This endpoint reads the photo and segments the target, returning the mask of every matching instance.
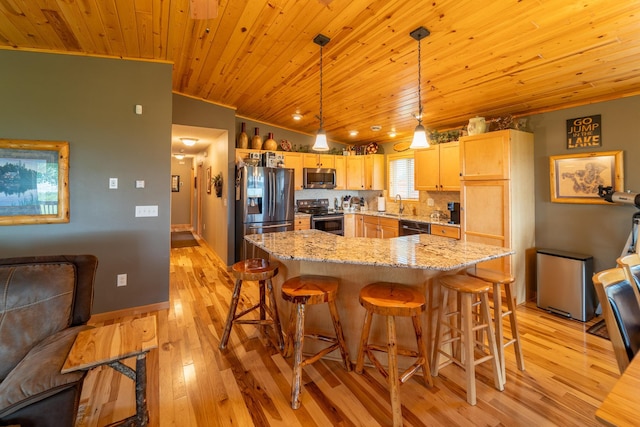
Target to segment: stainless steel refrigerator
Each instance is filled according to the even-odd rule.
[[[244,235],[294,230],[294,169],[245,166],[237,168],[236,185],[236,249],[235,254],[236,261],[257,256],[265,256],[265,254],[256,252],[254,247],[245,243]]]

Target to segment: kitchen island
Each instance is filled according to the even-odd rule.
[[[396,282],[420,288],[426,295],[428,307],[425,318],[428,351],[431,352],[433,333],[432,311],[436,305],[438,290],[434,280],[438,275],[455,273],[481,262],[514,254],[511,250],[495,246],[473,243],[426,234],[399,237],[390,239],[378,239],[340,236],[316,230],[302,230],[286,232],[249,235],[244,238],[251,244],[269,254],[270,258],[281,262],[283,266],[274,280],[274,286],[281,316],[286,321],[291,307],[280,298],[280,288],[285,279],[304,274],[317,274],[337,277],[341,279],[337,303],[351,359],[356,358],[365,311],[360,305],[358,298],[360,289],[370,283],[378,281]],[[308,330],[332,331],[332,326],[325,306],[309,306],[305,322]],[[415,336],[409,319],[398,319],[398,344],[415,348]],[[386,330],[383,323],[374,317],[371,333],[372,341],[386,342]],[[402,325],[402,320],[407,320],[407,328]]]

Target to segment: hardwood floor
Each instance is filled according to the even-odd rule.
[[[234,326],[227,350],[220,352],[218,346],[231,296],[233,284],[224,267],[206,246],[171,249],[170,309],[151,313],[158,316],[159,347],[148,356],[148,402],[151,426],[367,426],[392,425],[388,389],[383,379],[374,368],[367,368],[363,375],[345,371],[338,360],[322,360],[304,368],[301,409],[293,410],[289,405],[292,360],[281,357],[269,339],[265,339],[252,325]],[[598,426],[594,413],[619,376],[610,341],[585,333],[591,324],[565,320],[547,313],[530,304],[518,308],[526,371],[517,371],[513,347],[506,351],[507,384],[503,393],[494,389],[492,375],[486,363],[479,366],[477,378],[478,403],[475,407],[466,404],[462,371],[457,366],[448,366],[440,370],[432,388],[427,388],[421,376],[415,376],[400,388],[405,426]],[[103,426],[132,414],[135,410],[133,382],[105,366],[90,372],[83,388],[77,426]],[[258,297],[257,286],[244,286],[240,304],[246,307]]]

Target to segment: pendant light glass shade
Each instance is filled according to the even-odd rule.
[[[415,129],[413,139],[409,149],[416,149],[427,148],[430,146],[428,142],[425,129],[423,125],[419,124]]]
[[[316,135],[316,139],[312,149],[316,151],[329,151],[326,134],[323,128],[323,120],[322,97],[323,82],[322,79],[323,75],[322,60],[322,47],[327,44],[330,40],[329,38],[321,34],[318,34],[313,41],[320,46],[320,112],[319,117],[320,123],[320,127]]]
[[[326,133],[323,129],[319,129],[316,135],[315,143],[314,144],[312,148],[313,150],[318,151],[328,151],[329,149],[327,141]]]
[[[428,148],[429,144],[427,139],[426,130],[422,123],[423,109],[421,99],[421,46],[420,41],[431,33],[425,27],[419,27],[410,33],[411,37],[418,41],[418,89],[419,111],[416,117],[418,124],[415,129],[413,139],[409,149],[415,149]]]

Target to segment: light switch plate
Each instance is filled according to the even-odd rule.
[[[135,209],[135,217],[157,217],[158,215],[158,206],[156,205],[151,205],[147,206],[136,206]]]
[[[135,187],[137,189],[141,189],[145,187],[145,181],[143,180],[136,180]]]
[[[109,178],[109,189],[117,189],[118,187],[118,178]]]

